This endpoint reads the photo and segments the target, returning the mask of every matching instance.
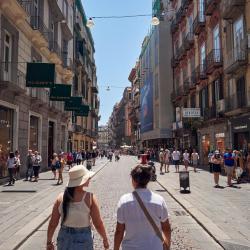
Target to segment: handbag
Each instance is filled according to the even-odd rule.
[[[136,191],[133,191],[133,194],[140,206],[149,222],[153,228],[156,234],[159,238],[161,241],[163,245],[163,250],[169,250],[169,248],[165,242],[165,241],[162,234],[160,230],[151,216],[145,206],[142,200]]]

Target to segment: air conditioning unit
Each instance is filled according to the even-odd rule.
[[[216,109],[218,113],[224,112],[225,110],[225,100],[223,99],[218,101],[217,102],[216,107],[217,105]]]

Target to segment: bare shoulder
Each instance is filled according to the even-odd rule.
[[[60,203],[59,204],[63,201],[63,197],[64,193],[63,192],[61,193],[57,196],[56,203]]]

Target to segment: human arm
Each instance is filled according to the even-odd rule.
[[[164,237],[164,244],[166,245],[167,249],[170,249],[171,241],[171,228],[168,218],[165,222],[161,222],[161,226]]]
[[[121,243],[123,239],[125,230],[125,224],[120,224],[122,223],[117,222],[115,234],[114,239],[114,250],[119,250],[120,248]]]
[[[99,233],[103,240],[103,244],[105,249],[108,249],[109,247],[108,239],[107,236],[105,228],[101,217],[99,208],[97,200],[95,196],[93,194],[93,202],[91,206],[91,210],[90,215],[92,219],[94,225],[98,233]]]
[[[60,214],[58,209],[60,204],[62,201],[62,195],[59,195],[55,203],[54,204],[53,208],[52,213],[48,227],[47,236],[47,250],[53,250],[54,248],[54,246],[52,240],[55,230],[56,229],[60,219]]]

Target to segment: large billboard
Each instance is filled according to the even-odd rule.
[[[141,133],[144,133],[153,130],[153,77],[151,71],[148,75],[147,73],[147,77],[144,82],[144,85],[141,90],[141,111],[140,115],[141,125]]]

